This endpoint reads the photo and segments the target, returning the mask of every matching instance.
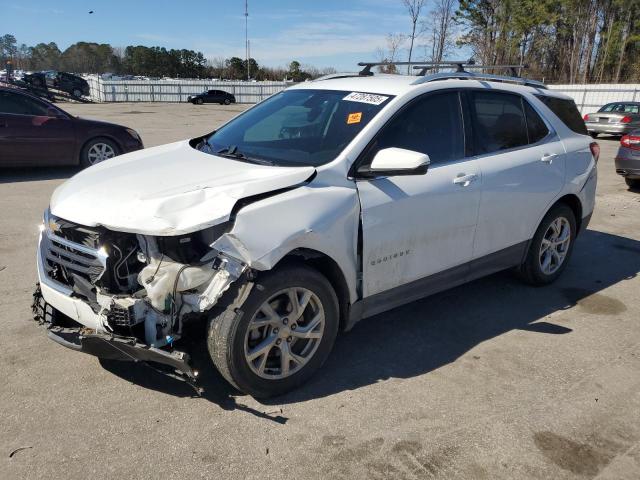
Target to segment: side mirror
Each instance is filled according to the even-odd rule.
[[[379,151],[375,156],[369,166],[361,167],[358,170],[359,176],[369,178],[379,176],[418,175],[426,174],[430,161],[429,156],[422,153],[400,148],[390,147]]]

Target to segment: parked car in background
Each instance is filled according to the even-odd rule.
[[[615,164],[616,172],[624,177],[627,185],[632,188],[640,188],[640,128],[622,137],[619,149],[615,158]]]
[[[141,149],[143,145],[138,132],[126,127],[109,123],[75,117],[47,101],[15,88],[0,87],[0,166],[7,167],[69,165],[79,165],[86,167],[121,154]]]
[[[227,92],[220,90],[207,90],[200,94],[188,97],[188,102],[200,105],[204,103],[217,103],[221,104],[228,105],[232,103],[236,103],[235,96]]]
[[[77,98],[90,95],[90,88],[88,82],[84,79],[76,75],[65,72],[49,71],[35,72],[24,76],[23,81],[33,87],[38,88],[48,88],[58,90],[69,94]]]
[[[590,135],[594,138],[601,134],[624,135],[636,129],[640,128],[640,102],[616,102],[607,104],[602,107],[595,113],[585,114],[584,120]]]

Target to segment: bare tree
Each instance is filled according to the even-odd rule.
[[[402,2],[410,16],[411,24],[411,33],[409,37],[410,42],[409,49],[408,61],[411,62],[414,44],[416,39],[422,32],[417,30],[423,8],[425,7],[426,0],[402,0]],[[408,65],[407,72],[409,74],[411,69],[411,65]]]
[[[457,0],[436,0],[433,10],[431,11],[430,20],[428,24],[423,25],[423,30],[429,32],[430,42],[430,53],[427,49],[427,54],[431,62],[440,62],[449,52],[454,46],[455,26],[453,21],[457,5]]]
[[[386,49],[378,48],[377,53],[378,58],[381,63],[385,63],[388,65],[382,65],[377,68],[382,73],[398,73],[396,66],[392,63],[398,61],[399,51],[406,40],[406,36],[402,34],[396,34],[388,33],[386,40]]]

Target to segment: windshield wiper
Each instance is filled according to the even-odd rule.
[[[273,166],[276,164],[268,160],[249,157],[242,153],[238,151],[237,146],[233,145],[226,148],[224,148],[216,152],[215,154],[223,157],[235,159],[264,165]]]
[[[213,148],[206,137],[204,137],[198,146],[200,151],[205,151],[205,146],[207,150],[207,153],[213,153]]]

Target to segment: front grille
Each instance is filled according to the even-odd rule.
[[[70,286],[74,285],[75,275],[93,283],[101,277],[105,270],[107,254],[102,251],[70,241],[46,231],[43,235],[41,246],[41,253],[46,273],[51,279]]]

